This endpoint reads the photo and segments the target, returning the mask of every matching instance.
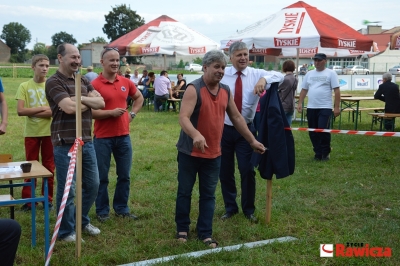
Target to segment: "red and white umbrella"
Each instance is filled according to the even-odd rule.
[[[229,48],[230,44],[237,41],[241,41],[246,43],[249,49],[261,49],[269,48],[272,55],[274,49],[284,52],[287,48],[286,53],[296,50],[292,48],[315,49],[316,52],[323,52],[325,48],[365,51],[370,51],[373,43],[373,41],[339,20],[301,1],[299,1],[262,20],[255,23],[221,41],[221,49],[225,49]],[[325,50],[327,55],[337,50]]]
[[[189,28],[185,25],[165,15],[163,15],[120,37],[106,46],[109,47],[117,47],[119,50],[121,55],[126,55],[137,56],[144,55],[165,54],[170,55],[174,54],[185,55],[202,55],[212,49],[218,49],[219,45],[218,43],[203,35]]]

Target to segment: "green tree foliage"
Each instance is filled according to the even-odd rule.
[[[140,16],[134,11],[129,8],[131,7],[124,4],[114,6],[111,11],[105,17],[106,22],[102,29],[103,31],[111,41],[113,41],[131,31],[141,26],[145,23],[144,19]]]
[[[274,68],[274,66],[272,62],[270,62],[268,66],[268,70],[273,70]]]
[[[56,59],[57,57],[57,51],[56,47],[52,46],[51,46],[47,49],[47,53],[46,54],[49,58],[50,59]]]
[[[32,55],[41,54],[45,54],[47,53],[47,49],[45,43],[41,43],[39,42],[35,44],[32,51]]]
[[[98,35],[98,37],[90,39],[89,42],[92,43],[108,43],[103,37],[99,37]]]
[[[202,65],[202,58],[198,57],[197,57],[193,60],[193,64],[194,63]]]
[[[52,41],[52,46],[56,47],[60,44],[65,43],[69,43],[74,45],[78,42],[77,41],[73,36],[72,34],[68,34],[67,32],[62,31],[60,32],[55,34],[51,37]]]
[[[178,68],[184,68],[185,66],[185,65],[182,59],[179,61],[179,63],[177,67]]]
[[[11,49],[11,54],[18,54],[25,53],[25,49],[27,44],[31,41],[31,36],[30,31],[21,24],[17,22],[12,22],[3,26],[2,34],[0,36]]]
[[[264,67],[264,63],[260,63],[258,66],[259,69],[264,69],[265,65]]]

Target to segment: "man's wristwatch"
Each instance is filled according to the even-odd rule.
[[[132,112],[130,112],[130,115],[132,119],[136,117],[136,113]]]

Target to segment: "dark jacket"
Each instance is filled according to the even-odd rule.
[[[254,153],[251,161],[254,166],[258,166],[258,169],[262,178],[271,180],[274,173],[277,178],[283,178],[294,173],[295,165],[295,153],[293,136],[291,130],[285,130],[285,128],[290,128],[278,94],[278,83],[272,83],[270,88],[265,96],[260,99],[260,107],[261,121],[257,139],[268,149],[263,155]]]
[[[385,102],[385,113],[400,113],[400,100],[399,89],[399,85],[396,84],[390,81],[387,81],[382,84],[379,87],[374,96],[375,99],[378,99]]]

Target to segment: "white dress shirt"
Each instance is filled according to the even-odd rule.
[[[282,83],[284,79],[284,75],[282,73],[274,71],[268,71],[261,69],[257,69],[250,67],[246,67],[242,72],[241,78],[242,80],[242,109],[241,113],[247,123],[251,123],[253,121],[255,114],[257,105],[260,98],[257,94],[254,94],[254,88],[256,84],[260,78],[264,78],[267,82],[266,89],[269,89],[271,83],[277,82]],[[237,77],[237,70],[233,66],[225,68],[225,74],[220,82],[229,86],[234,98],[235,92],[235,84]],[[224,123],[227,125],[233,126],[233,125],[226,112],[225,115],[225,119]]]

